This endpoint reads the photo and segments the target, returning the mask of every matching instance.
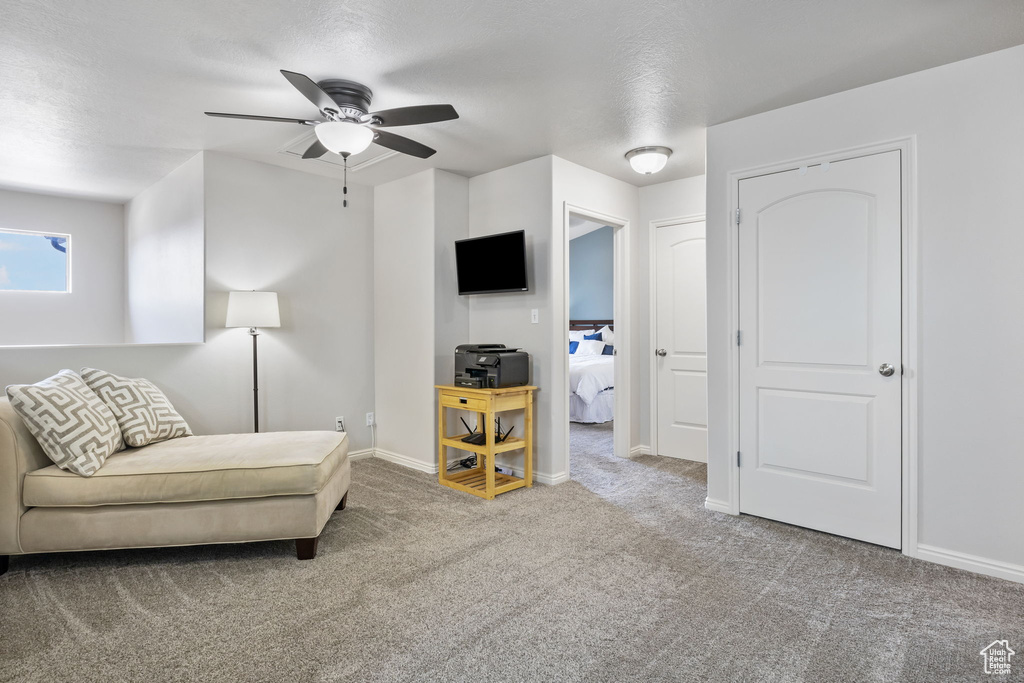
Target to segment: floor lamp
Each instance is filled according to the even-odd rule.
[[[229,293],[225,327],[231,328],[238,327],[249,328],[249,333],[252,337],[253,349],[253,390],[254,412],[254,432],[259,432],[258,376],[258,353],[257,348],[258,328],[281,327],[277,292],[235,291]]]

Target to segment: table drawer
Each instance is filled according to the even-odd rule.
[[[487,410],[487,400],[483,398],[479,398],[467,396],[462,396],[450,394],[443,394],[441,397],[441,405],[445,407],[458,408],[474,411],[483,412]]]

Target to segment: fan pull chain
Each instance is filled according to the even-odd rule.
[[[343,202],[343,208],[347,208],[348,204],[347,199],[347,194],[348,190],[347,185],[347,160],[350,154],[346,153],[342,153],[344,164],[344,170],[343,193],[344,197]]]

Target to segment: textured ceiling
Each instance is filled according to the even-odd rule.
[[[459,109],[461,120],[400,130],[440,151],[426,162],[401,156],[367,166],[350,180],[375,185],[432,166],[470,176],[550,153],[638,185],[700,174],[704,167],[704,127],[717,123],[984,53],[1024,43],[1024,3],[1019,0],[744,0],[408,0],[274,1],[0,0],[0,186],[123,200],[151,184],[201,149],[219,150],[326,175],[341,175],[331,164],[305,163],[277,152],[303,131],[285,124],[209,119],[206,110],[308,118],[318,113],[277,73],[282,67],[322,78],[346,78],[367,84],[375,91],[374,108],[447,102]],[[676,150],[665,171],[647,179],[632,172],[622,155],[631,147],[664,144]]]

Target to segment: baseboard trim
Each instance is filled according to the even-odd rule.
[[[561,473],[557,475],[550,475],[543,473],[539,473],[535,471],[533,474],[534,483],[538,483],[546,485],[555,485],[563,483],[570,480],[568,473]],[[510,466],[513,472],[514,476],[523,477],[524,473],[522,467],[516,466]],[[501,461],[497,465],[502,466]]]
[[[652,455],[652,448],[648,445],[640,444],[631,448],[629,452],[629,457],[632,458],[645,455]]]
[[[374,457],[374,451],[371,447],[366,449],[363,449],[349,452],[348,455],[349,460],[357,460],[368,459]]]
[[[549,485],[556,485],[564,483],[570,480],[569,472],[564,472],[552,475],[550,474],[534,472],[534,482]]]
[[[730,506],[728,502],[714,499],[707,497],[704,504],[706,509],[727,514],[732,514]]]
[[[955,568],[962,569],[1019,583],[1024,583],[1024,566],[999,561],[918,543],[915,556],[919,559]]]
[[[430,474],[437,474],[438,470],[436,462],[429,465],[420,461],[392,452],[377,448],[374,452],[374,457],[382,459],[411,469]]]
[[[570,476],[565,472],[555,475],[551,475],[534,471],[533,476],[533,480],[535,484],[554,485],[560,484],[570,480]],[[524,477],[524,471],[522,467],[513,465],[505,465],[498,461],[498,467],[505,466],[510,467],[514,476],[520,477]]]

